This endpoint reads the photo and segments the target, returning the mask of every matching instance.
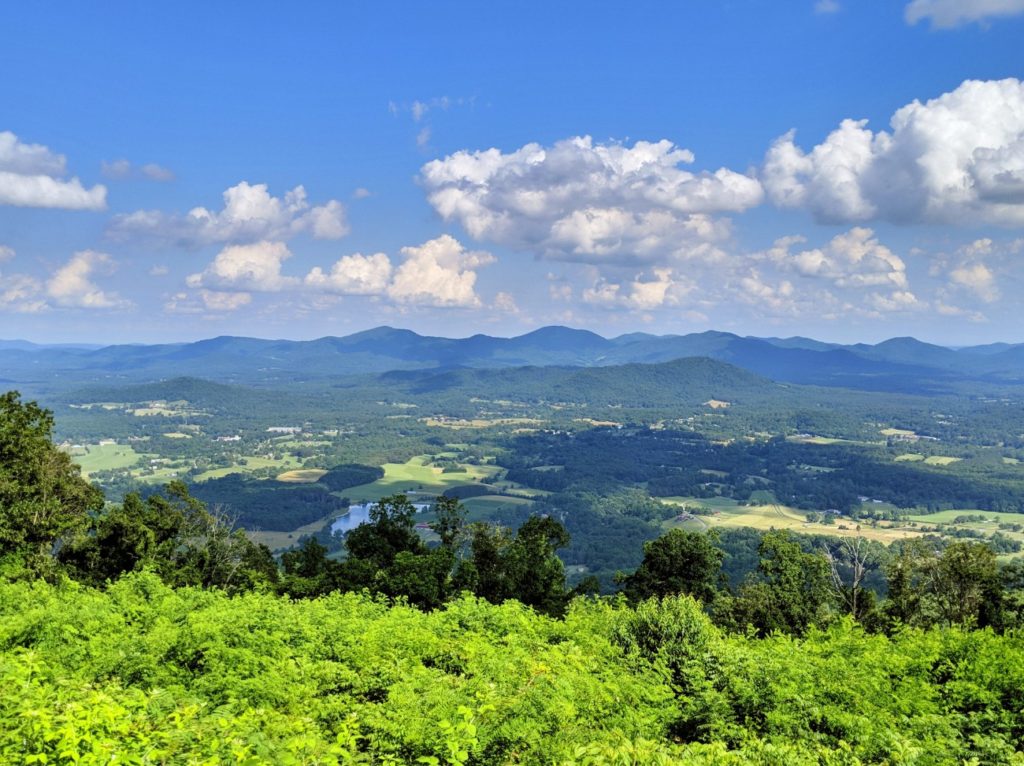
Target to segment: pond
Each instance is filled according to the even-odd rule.
[[[343,515],[333,522],[331,526],[331,533],[347,533],[361,524],[369,522],[370,509],[373,507],[374,503],[364,503],[366,504],[350,505],[347,513]],[[414,504],[417,514],[429,509],[430,504]]]

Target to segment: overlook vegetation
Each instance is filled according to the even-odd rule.
[[[1024,763],[1024,642],[1024,567],[999,562],[987,543],[925,537],[890,548],[858,538],[820,542],[783,532],[711,534],[675,528],[644,545],[639,567],[618,577],[622,595],[598,598],[592,578],[570,590],[558,551],[573,544],[557,513],[530,513],[510,527],[472,522],[456,491],[434,499],[427,537],[416,528],[417,509],[403,494],[381,498],[365,523],[344,536],[339,559],[312,536],[276,560],[268,549],[250,541],[220,509],[199,502],[182,482],[108,505],[51,440],[53,421],[49,412],[8,393],[0,403],[0,676],[11,693],[0,696],[0,755],[11,763],[600,764],[883,764]],[[605,496],[594,512],[649,523],[666,516],[666,506],[636,488]],[[381,474],[356,464],[320,475],[332,489]]]

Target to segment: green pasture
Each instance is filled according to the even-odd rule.
[[[935,455],[925,458],[924,463],[928,465],[947,466],[962,460],[962,458],[949,456],[942,456]]]
[[[927,514],[917,514],[906,517],[910,520],[922,523],[936,523],[951,524],[956,517],[968,515],[980,515],[993,521],[984,525],[994,529],[998,523],[1024,523],[1024,514],[988,511],[975,509],[956,509]],[[980,526],[976,523],[972,523],[967,526]]]
[[[88,477],[99,471],[134,467],[142,459],[143,455],[139,453],[130,445],[112,444],[88,445],[70,452],[72,459],[81,467],[83,475]]]
[[[885,543],[920,535],[919,531],[883,524],[873,527],[862,521],[858,530],[858,523],[849,519],[837,519],[835,524],[811,523],[806,520],[807,511],[773,503],[750,506],[741,505],[730,498],[671,497],[659,499],[681,506],[681,509],[702,505],[720,512],[715,515],[695,517],[684,522],[673,519],[662,523],[664,528],[682,528],[692,530],[712,529],[718,527],[747,527],[764,531],[772,529],[785,529],[806,534],[837,536],[860,536]]]
[[[385,475],[380,479],[374,482],[346,489],[343,493],[354,502],[378,500],[383,497],[399,493],[413,494],[438,495],[448,488],[474,482],[478,479],[484,481],[502,470],[499,466],[463,464],[464,471],[456,473],[443,473],[441,468],[431,465],[432,456],[417,456],[404,463],[386,463],[382,465]]]
[[[532,505],[531,501],[525,498],[487,495],[463,500],[462,504],[467,508],[471,520],[475,521],[487,518],[497,511],[507,508]]]
[[[245,474],[261,468],[276,468],[282,473],[303,468],[300,460],[291,455],[285,455],[274,459],[261,456],[244,456],[245,464],[240,462],[230,466],[220,467],[206,471],[196,476],[194,480],[198,482],[216,478],[220,478],[230,474],[240,473]]]

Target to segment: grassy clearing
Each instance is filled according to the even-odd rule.
[[[276,552],[291,547],[304,535],[312,535],[317,533],[327,524],[335,519],[339,514],[333,513],[329,515],[289,532],[279,531],[254,531],[246,530],[246,535],[255,542],[267,545],[271,550]]]
[[[250,473],[257,469],[266,468],[276,468],[282,473],[293,470],[297,470],[302,468],[301,462],[293,456],[286,455],[278,458],[270,458],[259,456],[246,456],[241,459],[246,462],[240,462],[235,465],[208,470],[196,476],[195,481],[199,482],[236,473]]]
[[[328,472],[321,469],[294,469],[279,474],[276,478],[277,481],[289,483],[315,483],[319,478]]]
[[[911,529],[881,524],[874,528],[863,522],[860,530],[856,530],[857,522],[847,519],[839,519],[836,524],[807,523],[805,511],[776,504],[744,506],[729,498],[696,498],[676,497],[660,499],[683,506],[706,506],[720,512],[711,516],[699,516],[684,522],[673,520],[662,523],[666,529],[677,527],[694,530],[734,527],[748,527],[764,531],[772,529],[785,529],[806,534],[846,537],[861,537],[886,543],[901,539],[920,536],[921,532]]]
[[[1010,457],[1003,457],[1002,460],[1003,464],[1008,465],[1018,465],[1021,461],[1016,458]]]
[[[466,499],[462,502],[469,512],[470,520],[480,520],[487,517],[497,511],[506,508],[532,505],[531,501],[524,498],[488,495]]]
[[[486,419],[482,418],[465,419],[442,416],[420,418],[419,421],[430,427],[437,427],[453,429],[478,429],[501,426],[541,425],[546,421],[533,418],[519,417],[495,418]]]
[[[393,494],[400,493],[436,496],[449,487],[467,484],[477,480],[486,480],[502,470],[499,466],[487,465],[463,465],[464,471],[456,473],[442,473],[442,469],[429,464],[433,456],[417,456],[404,463],[386,463],[382,467],[385,472],[384,477],[377,481],[345,490],[344,494],[354,502],[371,501]]]
[[[894,459],[895,462],[918,462],[925,461],[925,455],[918,453],[905,453],[896,456]]]
[[[805,444],[824,445],[844,444],[851,445],[863,445],[868,443],[866,442],[856,441],[852,440],[814,435],[797,435],[786,437],[788,441]]]
[[[137,465],[143,456],[128,445],[110,444],[102,445],[87,445],[71,452],[74,462],[81,466],[83,475],[87,478],[97,471],[127,468]]]
[[[137,470],[132,470],[132,478],[147,484],[164,484],[172,480],[181,479],[189,469],[188,465],[171,464],[153,468],[152,472],[144,474]]]
[[[962,461],[962,458],[949,456],[929,456],[923,462],[928,465],[946,466]]]
[[[916,431],[896,428],[886,428],[879,431],[884,436],[893,436],[912,437],[917,436]]]
[[[975,509],[953,509],[930,514],[920,514],[908,516],[909,520],[925,523],[952,523],[956,517],[968,515],[980,515],[997,523],[1024,523],[1024,514],[988,511]]]
[[[288,436],[276,437],[273,441],[275,450],[284,449],[298,449],[329,446],[334,443],[331,440],[323,439],[298,440]]]

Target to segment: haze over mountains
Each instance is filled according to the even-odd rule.
[[[714,331],[685,335],[656,336],[638,332],[609,339],[585,330],[551,326],[512,339],[479,335],[458,339],[424,336],[409,330],[381,327],[342,337],[326,337],[309,341],[269,340],[226,336],[190,343],[154,345],[120,345],[103,347],[41,346],[21,341],[0,341],[0,378],[8,383],[45,384],[73,376],[79,383],[102,381],[144,382],[185,375],[228,382],[269,384],[405,370],[448,370],[460,368],[504,368],[530,366],[598,367],[636,363],[653,364],[691,357],[709,357],[778,381],[859,389],[927,392],[943,390],[964,380],[1009,385],[1024,384],[1024,344],[997,344],[955,349],[929,344],[910,338],[896,338],[876,344],[839,345],[806,338],[755,338]]]

